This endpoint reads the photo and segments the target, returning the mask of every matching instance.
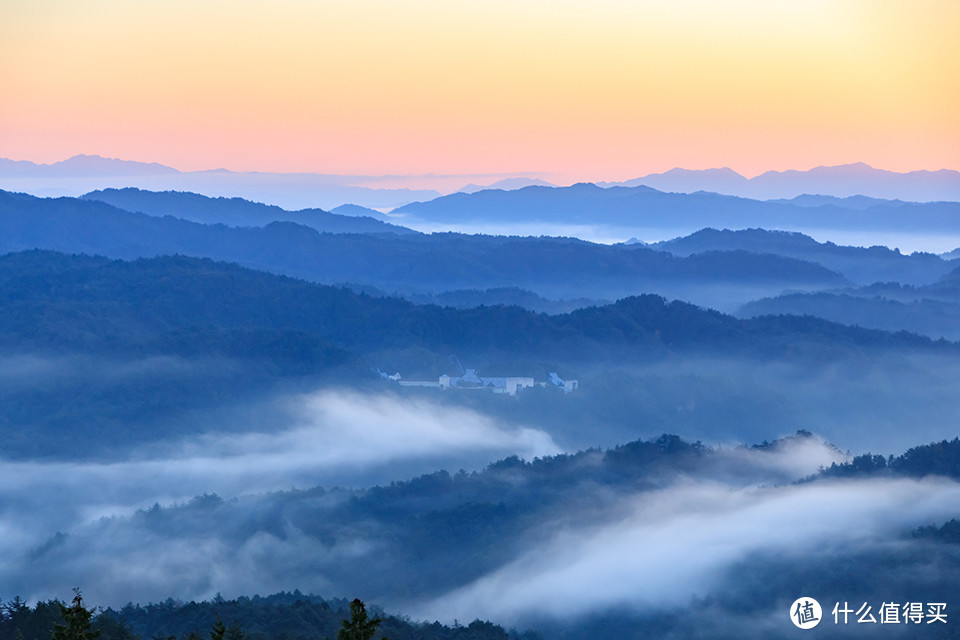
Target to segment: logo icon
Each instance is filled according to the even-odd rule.
[[[794,625],[801,629],[812,629],[818,625],[822,617],[822,610],[820,605],[815,599],[808,597],[801,597],[794,601],[790,607],[790,618]]]

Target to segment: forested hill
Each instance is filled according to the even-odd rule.
[[[183,602],[170,599],[162,603],[126,606],[119,610],[107,609],[99,612],[92,620],[91,631],[98,633],[98,640],[207,640],[219,620],[224,626],[224,637],[230,640],[272,640],[284,638],[296,638],[304,640],[329,640],[336,637],[343,621],[351,618],[350,603],[344,598],[327,599],[294,591],[264,596],[244,596],[231,600],[220,598],[198,602]],[[501,626],[479,620],[463,625],[448,626],[435,622],[413,622],[407,618],[386,614],[377,607],[368,607],[369,616],[381,618],[377,636],[398,640],[540,640],[542,636],[533,632],[508,632]],[[31,607],[16,599],[3,604],[0,614],[0,639],[49,640],[55,624],[66,624],[60,612],[59,601],[41,601]]]
[[[310,227],[322,232],[335,233],[385,233],[408,234],[416,232],[401,226],[391,224],[367,215],[343,215],[318,209],[307,209],[296,211],[288,211],[279,207],[237,198],[209,197],[194,193],[170,191],[156,192],[132,188],[106,189],[90,192],[80,198],[84,200],[100,201],[127,211],[138,212],[158,217],[169,216],[206,224],[222,224],[235,227],[246,226],[265,226],[273,222],[292,222]]]
[[[939,231],[956,230],[960,224],[960,202],[909,203],[888,201],[860,210],[847,208],[830,202],[817,206],[803,206],[790,202],[761,201],[700,191],[693,193],[667,193],[644,186],[603,188],[591,183],[580,183],[567,187],[531,186],[511,191],[492,189],[469,194],[457,193],[399,207],[393,212],[421,219],[450,223],[539,221],[557,224],[598,224],[665,228],[718,226],[732,228],[761,227],[765,228],[884,229]]]
[[[387,349],[419,348],[444,354],[457,353],[475,356],[496,352],[580,361],[642,357],[669,352],[734,353],[741,355],[802,357],[806,349],[818,357],[831,352],[898,347],[953,352],[955,345],[901,333],[895,334],[847,327],[811,318],[766,317],[744,320],[655,296],[629,297],[607,306],[591,307],[552,317],[515,307],[443,308],[431,305],[419,306],[396,298],[373,297],[345,289],[315,284],[204,259],[164,257],[129,262],[32,250],[0,257],[0,302],[6,311],[0,318],[0,342],[7,350],[54,348],[107,351],[196,353],[229,339],[229,332],[260,332],[258,340],[276,342],[274,348],[294,359],[302,348],[333,354],[336,349],[366,355]]]
[[[641,418],[663,426],[677,424],[676,402],[688,407],[691,396],[712,399],[702,407],[775,406],[762,420],[747,418],[739,408],[724,414],[727,427],[756,434],[773,416],[804,427],[804,402],[769,405],[769,395],[744,378],[733,392],[707,368],[704,381],[685,377],[676,384],[607,372],[654,365],[667,360],[693,363],[705,357],[801,366],[864,362],[874,355],[943,355],[947,364],[960,354],[957,345],[908,334],[866,330],[803,317],[766,317],[744,320],[649,294],[559,315],[538,314],[515,306],[487,306],[465,309],[425,305],[313,283],[205,259],[173,256],[127,261],[35,250],[0,256],[0,363],[17,372],[0,390],[0,431],[7,456],[112,455],[114,448],[202,428],[202,413],[270,396],[286,388],[304,389],[318,385],[375,386],[382,392],[402,389],[379,382],[375,371],[400,372],[406,380],[436,380],[441,373],[453,373],[450,355],[490,376],[521,375],[543,380],[551,371],[582,380],[599,375],[561,411],[550,393],[532,393],[521,403],[494,403],[497,411],[517,411],[516,419],[558,430],[577,443],[612,442]],[[577,425],[599,413],[605,416],[588,438]],[[887,406],[895,396],[899,407],[913,406],[909,397],[886,393],[876,406]],[[484,399],[468,394],[449,401],[483,403]],[[712,410],[690,413],[697,426]]]
[[[657,243],[651,246],[679,256],[687,256],[710,251],[726,251],[737,250],[760,253],[768,253],[817,263],[844,275],[850,281],[865,285],[877,282],[896,282],[908,285],[921,285],[933,283],[951,271],[956,266],[938,256],[928,253],[903,254],[883,246],[864,247],[840,246],[830,242],[818,242],[811,237],[797,232],[773,231],[763,229],[725,230],[706,228],[687,236]]]
[[[842,286],[848,282],[839,274],[816,264],[786,257],[740,251],[709,252],[683,258],[637,246],[609,246],[565,238],[534,238],[471,236],[456,234],[397,234],[325,233],[289,221],[274,222],[262,227],[235,228],[219,224],[202,224],[172,217],[157,217],[119,209],[103,202],[70,198],[44,199],[0,191],[0,251],[15,251],[35,248],[129,259],[174,254],[217,259],[329,284],[347,282],[371,284],[388,290],[441,291],[511,286],[522,287],[550,297],[600,297],[610,299],[656,290],[661,287],[710,289],[717,284],[760,289],[773,296],[786,288],[804,290]]]
[[[101,576],[112,562],[138,562],[128,548],[113,548],[111,540],[149,539],[160,549],[191,547],[245,549],[244,542],[271,540],[276,544],[253,558],[199,554],[197,569],[218,576],[220,571],[280,572],[287,584],[303,584],[322,574],[339,593],[369,593],[374,599],[431,599],[480,579],[530,552],[531,541],[543,541],[551,531],[575,531],[582,526],[634,527],[641,540],[646,527],[666,526],[644,515],[639,523],[619,520],[630,505],[647,499],[654,514],[658,493],[679,489],[676,497],[695,500],[680,487],[724,487],[715,497],[741,489],[765,498],[738,517],[752,519],[769,500],[787,499],[777,509],[796,509],[796,496],[812,495],[835,482],[827,472],[808,482],[789,484],[795,456],[840,457],[839,452],[805,431],[754,447],[710,447],[669,435],[604,450],[595,449],[525,461],[511,456],[475,472],[438,472],[368,489],[318,488],[251,495],[229,500],[205,493],[184,504],[140,510],[128,517],[106,518],[67,535],[59,534],[32,555],[25,569],[44,575]],[[923,594],[955,595],[957,550],[949,535],[956,524],[919,529],[925,522],[907,518],[883,534],[889,543],[879,549],[859,538],[853,547],[839,543],[808,556],[765,550],[735,562],[719,587],[707,581],[706,612],[693,608],[687,620],[633,612],[660,637],[694,637],[683,630],[710,622],[713,608],[741,598],[741,611],[761,616],[782,608],[776,600],[797,589],[791,582],[800,571],[817,594],[850,588],[849,562],[861,561],[872,582],[854,583],[869,600],[912,588]],[[204,635],[219,617],[253,638],[321,640],[345,617],[345,602],[287,593],[264,598],[130,605],[109,612],[103,640],[125,640],[132,636],[118,632],[117,620],[141,638],[187,638],[192,631]],[[391,638],[435,638],[439,640],[507,640],[503,629],[482,621],[450,628],[388,617],[381,630]],[[944,475],[957,478],[957,441],[918,446],[890,460],[905,476]],[[578,638],[612,637],[621,614],[615,610],[595,617],[556,621],[544,637]],[[11,630],[38,622],[22,606],[8,605],[0,618],[0,628]],[[347,558],[330,551],[358,538],[375,543]],[[736,545],[726,522],[714,520],[726,545]],[[890,486],[858,485],[865,498]],[[938,559],[946,573],[919,570]],[[887,561],[891,555],[909,568],[903,572]],[[677,554],[665,538],[657,538],[667,553]],[[280,560],[307,557],[311,562]],[[41,640],[25,633],[24,640]]]
[[[819,473],[815,478],[832,477],[898,476],[921,477],[929,475],[937,475],[960,480],[960,437],[954,439],[913,447],[901,455],[885,457],[881,455],[868,453],[856,456],[848,462],[833,464]]]

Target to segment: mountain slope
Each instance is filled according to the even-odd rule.
[[[100,189],[130,187],[162,191],[182,191],[199,193],[212,197],[241,197],[251,201],[271,203],[291,210],[318,207],[328,209],[347,203],[352,203],[372,207],[394,207],[414,201],[433,198],[441,194],[430,189],[380,188],[366,187],[372,176],[301,173],[236,172],[223,169],[184,172],[158,164],[128,161],[96,156],[80,155],[50,165],[0,159],[0,189],[25,192],[43,196],[74,196]]]
[[[933,338],[960,339],[960,268],[955,268],[935,282],[922,286],[902,285],[894,282],[878,283],[870,286],[812,293],[793,293],[752,301],[742,306],[736,313],[739,317],[753,317],[761,315],[780,314],[813,316],[839,323],[889,331],[908,331]]]
[[[784,202],[770,202],[704,192],[689,193],[666,193],[644,186],[602,188],[593,184],[577,184],[569,187],[550,187],[532,186],[513,191],[488,190],[471,194],[459,193],[399,207],[393,212],[424,220],[449,224],[471,222],[537,222],[574,225],[600,225],[673,229],[713,227],[742,228],[793,228],[898,230],[911,231],[960,231],[960,202],[884,204],[861,210],[829,204],[813,207]]]
[[[48,164],[39,164],[27,161],[16,161],[0,158],[0,176],[36,178],[41,176],[53,179],[60,178],[69,179],[99,176],[126,177],[138,177],[179,174],[179,170],[157,163],[148,163],[80,154],[59,162]]]
[[[950,263],[933,254],[919,253],[904,255],[898,251],[879,246],[867,248],[842,246],[830,242],[822,243],[798,232],[770,231],[762,229],[720,230],[708,228],[687,236],[657,243],[649,246],[680,256],[687,256],[702,252],[739,250],[760,253],[769,253],[817,263],[840,273],[853,282],[864,285],[880,282],[895,282],[911,285],[932,284],[954,268]]]
[[[170,217],[161,218],[124,211],[98,201],[66,198],[44,199],[0,191],[0,252],[37,248],[96,254],[126,259],[176,253],[231,261],[255,268],[328,283],[348,282],[370,284],[386,290],[427,291],[521,287],[546,297],[559,298],[601,297],[610,299],[647,292],[712,304],[711,295],[730,308],[760,295],[775,295],[786,289],[803,290],[836,287],[847,283],[841,276],[818,265],[789,258],[743,252],[710,252],[681,258],[640,246],[607,246],[569,239],[472,236],[453,234],[411,235],[329,234],[288,222],[274,222],[262,228],[233,228],[220,225],[204,225]]]
[[[761,318],[747,321],[656,296],[631,297],[603,307],[591,307],[556,316],[537,314],[515,307],[484,307],[460,309],[420,306],[394,298],[375,298],[343,289],[319,285],[222,263],[183,257],[167,257],[129,262],[33,251],[0,256],[0,300],[7,311],[0,320],[0,339],[9,348],[62,345],[96,349],[151,348],[172,331],[195,327],[302,331],[345,349],[366,353],[380,349],[419,345],[442,352],[505,350],[521,353],[581,358],[672,349],[752,350],[756,353],[792,347],[803,341],[839,347],[886,346],[935,347],[920,337],[856,330],[811,319]]]
[[[4,583],[31,596],[58,577],[87,581],[99,600],[108,604],[159,597],[175,588],[183,599],[209,597],[222,585],[320,585],[335,595],[359,593],[423,619],[482,617],[547,630],[552,638],[626,637],[655,630],[657,637],[697,637],[696,629],[708,628],[710,637],[737,639],[778,612],[777,623],[764,638],[796,638],[786,615],[799,578],[816,594],[842,593],[853,586],[867,602],[896,602],[897,593],[913,593],[912,600],[937,602],[957,596],[958,545],[919,527],[956,516],[959,440],[914,447],[894,458],[864,454],[847,463],[838,450],[803,432],[760,445],[712,447],[668,435],[526,461],[510,456],[475,472],[436,472],[367,489],[315,487],[226,498],[205,493],[181,504],[153,507],[75,527],[0,567]],[[132,604],[115,613],[139,632],[157,631],[156,617],[170,616],[168,630],[184,632],[213,614],[210,606],[169,602],[142,609]],[[260,629],[260,598],[229,603],[215,598],[225,622],[240,617],[240,610],[258,609],[253,620],[242,619],[245,630]],[[310,608],[302,601],[282,627],[309,638],[309,628],[294,625]],[[470,625],[457,638],[481,638],[481,629]],[[314,627],[330,624],[329,617],[314,615]],[[827,470],[806,481],[791,482],[812,474],[818,465]],[[273,613],[287,613],[278,597]],[[157,566],[157,556],[179,562]],[[809,524],[812,508],[823,520]],[[127,572],[142,568],[135,583]],[[129,541],[150,540],[149,549]],[[577,577],[575,590],[564,578]],[[605,586],[584,591],[584,584]]]
[[[864,396],[881,414],[871,428],[876,439],[902,411],[929,417],[933,429],[955,405],[927,402],[945,392],[942,381],[923,378],[923,394],[897,364],[879,367],[880,380],[896,379],[897,388],[884,390],[885,381],[858,388],[858,377],[831,381],[826,392],[819,380],[837,367],[858,370],[872,362],[939,359],[941,368],[951,368],[959,347],[908,334],[894,334],[837,325],[817,318],[780,316],[744,320],[651,295],[625,298],[613,304],[549,316],[514,307],[444,308],[367,295],[203,259],[176,256],[131,261],[31,251],[0,256],[0,436],[5,456],[108,456],[125,447],[215,429],[231,433],[294,420],[269,398],[285,389],[303,393],[323,385],[372,388],[379,393],[409,393],[394,383],[379,380],[375,369],[401,373],[405,380],[434,380],[452,370],[450,355],[490,376],[529,376],[543,381],[551,370],[582,381],[582,389],[561,404],[552,389],[535,388],[519,402],[492,400],[493,396],[424,391],[432,401],[462,403],[515,424],[538,425],[553,436],[580,445],[615,441],[635,429],[660,425],[723,436],[766,433],[770,424],[818,425],[849,438],[847,420],[826,420],[804,398],[833,397],[834,410],[864,412]]]
[[[611,183],[626,186],[643,185],[666,191],[690,193],[702,190],[763,200],[774,199],[789,199],[808,194],[813,194],[843,198],[857,195],[878,198],[923,202],[960,200],[960,172],[943,169],[936,171],[915,171],[904,173],[876,169],[863,162],[836,166],[821,166],[805,171],[769,171],[749,179],[727,168],[702,170],[673,169],[661,174],[653,174],[619,183]]]
[[[819,292],[811,294],[788,294],[774,298],[766,298],[747,303],[736,314],[741,317],[751,317],[775,314],[779,315],[812,316],[839,323],[889,331],[908,331],[937,339],[960,340],[960,304],[929,299],[923,299],[907,302],[875,296],[871,297],[846,293]]]
[[[234,227],[265,226],[273,222],[292,222],[313,228],[321,232],[336,233],[394,233],[403,234],[416,232],[404,227],[389,224],[369,216],[353,216],[341,215],[316,209],[308,209],[292,212],[275,206],[252,202],[239,198],[211,198],[197,194],[171,191],[154,192],[131,188],[119,189],[106,189],[87,193],[80,199],[100,201],[128,211],[143,213],[156,217],[171,216],[205,224],[223,224]]]

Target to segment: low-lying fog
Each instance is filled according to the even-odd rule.
[[[323,393],[303,399],[305,422],[275,435],[257,434],[228,439],[214,435],[170,445],[155,453],[142,452],[116,463],[3,462],[0,469],[7,480],[0,489],[0,555],[10,560],[0,568],[0,584],[32,598],[43,598],[80,583],[93,602],[115,605],[138,599],[207,598],[220,591],[226,594],[323,586],[327,582],[323,571],[313,574],[309,568],[331,562],[330,554],[345,554],[341,561],[357,563],[387,542],[356,537],[352,549],[330,549],[277,512],[267,528],[239,541],[232,530],[212,530],[199,521],[158,532],[131,515],[138,508],[188,502],[193,496],[214,492],[227,499],[246,494],[252,496],[226,505],[232,512],[222,522],[242,522],[274,511],[270,491],[342,484],[345,479],[372,478],[388,468],[395,477],[405,468],[408,476],[456,460],[475,467],[512,451],[530,459],[559,452],[548,435],[535,430],[504,428],[473,412],[443,408],[422,402],[400,403],[394,398],[363,398],[350,393]],[[799,441],[773,453],[727,448],[697,477],[649,494],[632,495],[614,502],[592,521],[567,523],[558,539],[547,521],[528,534],[537,540],[531,553],[541,565],[556,554],[555,571],[570,571],[564,558],[548,548],[567,545],[574,537],[603,547],[605,537],[627,535],[644,519],[654,518],[658,535],[673,536],[668,527],[702,517],[720,522],[742,522],[745,512],[767,513],[770,504],[785,504],[782,490],[760,490],[757,483],[777,483],[803,477],[846,456],[821,441]],[[494,611],[483,602],[475,615],[512,616],[516,611]],[[404,576],[392,577],[381,596],[399,592]],[[51,563],[43,551],[58,544],[59,561]],[[288,565],[297,557],[303,564],[278,575],[275,567]],[[602,575],[611,568],[599,562],[590,570]],[[464,616],[453,603],[448,618]],[[588,483],[582,489],[586,496],[599,490]],[[294,494],[285,501],[316,501]],[[524,567],[535,560],[519,558],[515,561]],[[915,509],[926,503],[913,499]],[[513,562],[501,571],[512,572]]]
[[[442,620],[486,618],[517,624],[538,616],[570,621],[597,612],[624,607],[641,610],[682,608],[723,588],[729,569],[754,554],[768,554],[800,564],[810,555],[837,554],[855,548],[860,554],[872,546],[880,547],[920,524],[955,517],[960,499],[960,483],[944,480],[882,480],[847,482],[821,482],[781,487],[739,488],[705,479],[680,483],[662,491],[628,496],[621,504],[616,517],[604,522],[586,522],[557,531],[544,531],[528,540],[528,552],[490,573],[426,603],[405,608],[417,617]]]
[[[90,603],[118,606],[131,601],[225,597],[298,589],[323,595],[370,598],[407,615],[451,622],[479,617],[521,626],[543,620],[575,620],[621,608],[640,613],[683,608],[728,588],[732,571],[758,557],[774,557],[789,567],[814,551],[824,558],[911,548],[910,530],[959,516],[960,485],[949,480],[869,479],[790,484],[854,453],[898,454],[910,447],[957,436],[960,367],[955,357],[891,354],[884,358],[810,359],[801,364],[689,359],[585,373],[578,392],[514,398],[422,390],[405,392],[386,383],[380,392],[333,389],[281,394],[262,401],[259,412],[285,416],[283,425],[266,429],[212,422],[208,431],[136,444],[109,459],[2,459],[0,495],[0,597],[63,598],[79,585]],[[404,563],[398,540],[363,519],[344,524],[343,540],[332,544],[294,517],[307,510],[319,522],[336,501],[353,494],[267,493],[320,486],[358,488],[404,480],[440,469],[471,471],[513,454],[529,460],[598,445],[606,447],[667,432],[719,447],[715,464],[664,479],[664,486],[614,493],[587,480],[577,487],[577,499],[547,511],[536,523],[502,535],[506,557],[478,575],[432,564],[430,552],[417,565]],[[35,385],[57,373],[56,360],[5,361],[0,374],[12,387]],[[151,506],[183,504],[210,492],[225,499],[212,507],[167,511],[163,526],[150,525]],[[796,442],[774,452],[736,447],[781,437],[803,428],[823,439]],[[426,568],[444,579],[411,595],[407,587]],[[423,518],[435,507],[422,504]]]
[[[548,433],[535,429],[507,426],[471,410],[387,395],[365,395],[341,389],[286,397],[275,402],[296,419],[285,429],[270,433],[217,431],[133,449],[125,457],[109,461],[0,460],[0,474],[5,480],[0,487],[0,555],[20,553],[54,533],[106,516],[122,516],[158,502],[165,504],[183,502],[203,493],[215,493],[226,496],[319,486],[364,486],[404,479],[443,468],[478,468],[495,459],[515,454],[529,459],[561,452]]]
[[[702,229],[702,225],[670,228],[659,227],[594,225],[553,224],[540,222],[516,223],[460,223],[450,224],[419,220],[415,218],[397,215],[393,222],[424,233],[447,232],[490,235],[575,237],[590,242],[605,244],[617,244],[635,239],[647,243],[655,243],[689,235]],[[923,252],[939,254],[948,252],[960,247],[960,235],[949,233],[894,231],[880,231],[865,229],[829,229],[792,226],[783,228],[772,224],[768,229],[798,232],[812,237],[819,242],[832,242],[837,245],[860,247],[885,246],[891,249],[897,248],[903,253]]]

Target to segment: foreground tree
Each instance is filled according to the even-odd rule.
[[[226,628],[221,619],[219,615],[217,615],[216,622],[212,627],[209,635],[210,635],[211,640],[224,640],[226,633]]]
[[[377,618],[368,619],[364,603],[359,599],[355,599],[350,603],[351,617],[349,621],[343,619],[341,628],[337,634],[337,640],[371,640],[383,619]],[[381,640],[387,640],[385,637]]]
[[[74,588],[75,595],[71,606],[67,607],[58,602],[62,616],[67,625],[55,624],[52,640],[94,640],[100,635],[100,631],[91,630],[91,621],[94,611],[84,607],[81,594],[79,588]]]

